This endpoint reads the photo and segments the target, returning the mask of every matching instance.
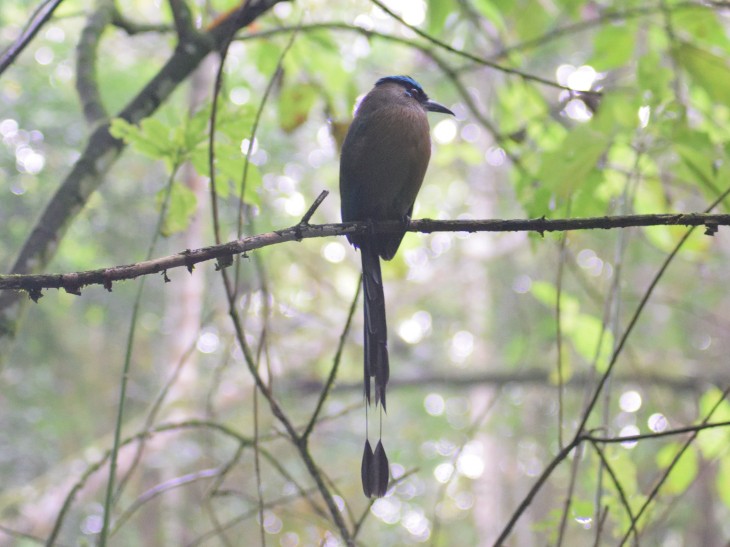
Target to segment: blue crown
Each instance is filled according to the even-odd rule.
[[[409,76],[403,75],[399,75],[397,76],[392,76],[384,77],[378,80],[375,85],[376,87],[382,84],[387,83],[396,83],[406,88],[415,88],[421,93],[423,93],[423,89],[419,83]]]

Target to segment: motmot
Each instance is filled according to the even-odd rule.
[[[391,260],[397,252],[414,208],[414,203],[423,181],[431,155],[430,133],[427,112],[435,112],[454,115],[448,108],[430,99],[421,86],[410,76],[382,77],[360,103],[342,146],[340,168],[341,215],[343,221],[400,221],[404,228],[396,233],[379,234],[375,233],[348,235],[348,239],[361,253],[364,306],[364,394],[369,406],[371,402],[371,378],[374,384],[374,401],[386,409],[386,389],[389,378],[386,313],[380,259]],[[366,496],[384,497],[388,484],[388,462],[380,440],[374,453],[367,440],[362,467],[363,490]]]

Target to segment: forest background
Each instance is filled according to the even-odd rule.
[[[0,10],[0,260],[4,273],[32,274],[98,271],[88,277],[0,278],[0,545],[100,543],[115,545],[237,545],[243,539],[269,545],[407,544],[456,545],[725,545],[730,539],[729,264],[730,120],[730,2],[690,1],[481,0],[225,1],[10,0]],[[374,501],[362,496],[359,467],[364,437],[359,256],[348,246],[339,223],[338,153],[356,102],[382,76],[408,73],[457,117],[431,117],[433,155],[413,218],[463,221],[415,225],[395,259],[384,265],[393,375],[382,433],[394,482],[388,497]],[[378,436],[378,412],[370,412],[370,439]],[[301,220],[324,189],[330,192],[307,219]],[[516,224],[474,221],[534,219]]]

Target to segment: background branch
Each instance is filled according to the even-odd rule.
[[[114,12],[114,4],[112,0],[97,0],[93,11],[90,15],[82,32],[77,46],[76,67],[76,89],[82,105],[84,115],[88,124],[93,127],[97,123],[107,118],[107,114],[102,101],[97,79],[96,63],[98,50],[102,34],[106,27],[111,23]]]
[[[0,58],[0,75],[14,62],[17,57],[28,45],[33,39],[39,31],[51,18],[56,8],[60,5],[63,0],[46,0],[34,13],[20,37],[10,46],[5,50]]]

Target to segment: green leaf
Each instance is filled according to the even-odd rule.
[[[191,152],[202,143],[208,142],[208,128],[210,121],[211,106],[209,104],[205,107],[200,109],[191,116],[187,118],[184,128],[184,135],[183,140],[186,151]]]
[[[197,200],[195,195],[190,188],[178,182],[174,182],[170,192],[169,201],[161,232],[163,236],[168,236],[186,229],[197,207]],[[166,188],[159,191],[157,197],[158,205],[161,205],[167,191]]]
[[[593,130],[587,123],[577,127],[567,135],[559,149],[543,154],[541,165],[538,173],[538,177],[546,188],[550,189],[554,194],[563,197],[567,197],[583,184],[589,173],[595,169],[598,161],[605,151],[610,143],[608,135]]]
[[[674,49],[674,55],[679,63],[691,76],[696,83],[707,92],[712,100],[730,107],[730,67],[726,58],[721,57],[687,43],[683,43]]]
[[[599,71],[605,71],[614,69],[622,66],[628,63],[631,59],[633,55],[635,44],[635,30],[633,26],[624,24],[618,25],[612,25],[604,25],[594,38],[593,50],[593,54],[587,63]]]
[[[216,156],[216,169],[219,174],[226,179],[231,181],[239,179],[242,177],[245,159],[245,151],[239,147],[231,144],[221,144],[216,147],[217,151]]]
[[[240,188],[243,172],[245,157],[239,148],[231,144],[216,144],[216,151],[215,165],[217,178],[216,183],[216,192],[218,196],[225,199],[230,195],[232,188],[237,199],[240,195]],[[260,195],[258,191],[262,182],[262,177],[260,171],[256,165],[249,163],[246,186],[244,190],[244,202],[256,204],[260,204]],[[197,172],[203,176],[208,176],[209,162],[207,147],[199,147],[190,156],[190,161]]]
[[[716,478],[716,490],[720,498],[726,507],[730,508],[730,488],[727,487],[730,485],[730,458],[726,457],[720,460],[719,467]]]
[[[630,456],[628,451],[622,448],[613,447],[607,448],[605,454],[614,473],[619,479],[621,485],[624,491],[629,498],[635,501],[635,497],[639,492],[637,462]],[[612,491],[619,495],[612,480],[607,480],[605,484]]]
[[[649,178],[644,181],[636,190],[634,202],[634,209],[637,214],[654,214],[665,211],[667,206],[666,197],[661,181],[656,178]]]
[[[572,195],[572,216],[601,216],[605,214],[608,201],[605,197],[606,193],[602,188],[606,183],[606,171],[595,169],[588,174],[581,185]]]
[[[447,17],[455,8],[455,6],[451,0],[428,0],[427,17],[428,27],[428,32],[437,35],[442,32]]]
[[[113,118],[110,122],[109,133],[115,138],[125,140],[130,133],[138,131],[137,126],[131,124],[126,120],[122,118]]]
[[[730,421],[730,402],[724,398],[722,393],[717,387],[711,387],[700,397],[699,404],[699,419],[705,419],[710,416],[710,422],[725,422]],[[711,459],[727,453],[727,448],[730,443],[730,430],[726,427],[718,427],[703,430],[698,434],[697,443],[703,455],[707,459]]]
[[[192,165],[197,173],[201,176],[205,177],[209,177],[208,153],[207,149],[203,147],[199,147],[191,153],[189,158]]]
[[[711,459],[716,458],[723,454],[727,453],[727,448],[730,443],[730,434],[727,427],[722,427],[705,429],[698,433],[697,444],[705,459]]]
[[[697,476],[698,468],[698,458],[696,450],[691,446],[684,451],[682,455],[672,468],[663,486],[664,491],[673,494],[679,494],[685,491],[692,483]],[[663,469],[667,469],[680,449],[679,443],[671,443],[661,448],[657,453],[656,460],[659,467]]]
[[[730,38],[728,38],[725,28],[719,19],[719,14],[709,6],[703,8],[701,5],[697,4],[690,10],[677,10],[672,13],[672,24],[675,30],[680,32],[683,36],[685,32],[693,37],[693,42],[700,42],[711,47],[722,47],[725,51],[730,52]]]
[[[245,182],[245,186],[243,189],[243,198],[245,203],[257,205],[261,203],[261,197],[259,191],[262,184],[262,176],[260,171],[256,165],[249,163]],[[238,198],[241,194],[241,186],[243,182],[242,172],[238,177],[233,179],[233,185],[236,197]]]
[[[701,397],[699,403],[699,415],[702,420],[709,416],[712,411],[711,420],[717,422],[730,421],[730,401],[723,397],[723,393],[718,388],[714,387],[707,390]]]
[[[144,118],[137,127],[120,118],[114,118],[110,124],[110,132],[114,137],[122,139],[137,151],[151,158],[165,160],[171,166],[179,162],[181,154],[181,144],[174,134],[173,128],[154,118]]]
[[[317,89],[312,85],[295,85],[287,85],[280,94],[278,103],[279,121],[281,128],[286,132],[292,132],[307,120],[310,111],[318,96]]]
[[[229,193],[230,182],[233,178],[241,176],[243,162],[243,158],[240,152],[232,158],[226,157],[226,154],[231,154],[230,150],[224,151],[225,147],[230,149],[230,145],[217,145],[215,161],[216,184],[215,189],[218,196],[222,198],[228,197]],[[201,146],[190,155],[190,161],[197,173],[202,176],[209,177],[209,153],[207,147]]]
[[[317,90],[317,95],[322,97],[326,103],[330,113],[334,116],[345,108],[350,109],[356,96],[362,91],[354,85],[354,80],[342,61],[342,54],[340,48],[339,41],[333,37],[332,31],[322,29],[316,31],[304,33],[299,36],[283,60],[283,71],[286,76],[285,84],[297,85],[297,78],[302,78],[314,85]]]
[[[662,58],[657,52],[651,52],[639,58],[637,65],[637,83],[641,91],[650,91],[650,94],[644,93],[646,102],[653,105],[660,104],[668,96],[671,91],[671,81],[673,77],[672,71],[662,63]]]
[[[595,509],[595,505],[593,501],[582,499],[574,499],[571,505],[571,507],[574,518],[583,520],[584,519],[591,519],[594,515]]]
[[[639,123],[638,113],[639,107],[643,105],[637,94],[632,90],[609,93],[603,96],[600,102],[598,109],[591,122],[591,127],[596,130],[602,133],[607,134],[617,131],[633,131],[638,127]]]
[[[474,7],[488,20],[498,29],[500,33],[504,33],[507,28],[501,11],[496,7],[492,1],[488,0],[474,0]]]
[[[557,289],[553,284],[545,281],[534,281],[531,286],[531,294],[540,302],[548,308],[555,309],[557,298]],[[574,319],[578,315],[579,305],[579,300],[563,291],[561,293],[561,318],[564,322],[564,326],[572,326]]]
[[[272,75],[279,61],[281,55],[282,49],[280,46],[273,42],[263,40],[251,46],[252,50],[252,55],[255,60],[258,71],[263,75],[268,77]]]
[[[542,118],[549,110],[544,99],[534,87],[520,80],[509,82],[498,91],[499,108],[502,112],[500,123],[503,133],[508,134],[523,130],[530,121]],[[544,132],[546,126],[541,122],[539,129]]]
[[[502,3],[512,4],[513,10],[517,11],[518,15],[514,20],[514,28],[517,32],[519,37],[524,40],[542,35],[546,28],[550,27],[552,17],[539,0],[526,0],[522,2],[514,2],[514,0],[503,0]]]
[[[148,119],[142,120],[141,126],[136,126],[120,118],[116,118],[111,121],[110,128],[110,133],[115,137],[123,140],[139,152],[156,159],[164,158],[165,152],[164,143],[167,139],[163,141],[157,140],[145,131],[145,125],[149,130],[156,124],[149,124]]]
[[[674,147],[691,174],[689,180],[694,181],[699,185],[703,181],[713,181],[715,177],[714,165],[713,164],[716,157],[715,148],[713,144],[705,133],[687,128],[685,131],[679,132],[674,135]]]
[[[155,118],[146,118],[140,121],[140,125],[141,133],[151,142],[156,143],[158,149],[164,150],[169,140],[170,134],[172,128]]]
[[[583,357],[587,362],[591,363],[596,359],[596,367],[599,372],[605,372],[612,356],[613,336],[611,332],[604,328],[601,320],[596,317],[585,314],[579,314],[575,322],[575,326],[569,334],[571,342],[577,353]]]
[[[558,0],[558,4],[573,18],[577,18],[580,14],[582,9],[587,2],[586,0]]]
[[[642,184],[636,188],[634,203],[634,209],[637,214],[655,214],[667,211],[667,199],[662,182],[659,177],[651,176],[645,178]],[[685,235],[689,228],[682,226],[649,226],[642,229],[648,240],[656,247],[664,252],[670,252]],[[682,248],[682,256],[686,259],[692,259],[696,255],[706,252],[712,243],[709,238],[705,236],[701,230],[694,230],[693,234],[687,239]]]
[[[601,320],[588,314],[579,313],[580,305],[578,299],[562,290],[561,295],[561,308],[560,315],[563,334],[569,340],[576,352],[588,362],[596,361],[597,368],[602,372],[607,366],[612,353],[613,337],[610,331],[602,332],[603,328]],[[550,309],[555,309],[557,300],[557,288],[552,284],[545,281],[534,281],[531,287],[531,294],[540,302]]]

